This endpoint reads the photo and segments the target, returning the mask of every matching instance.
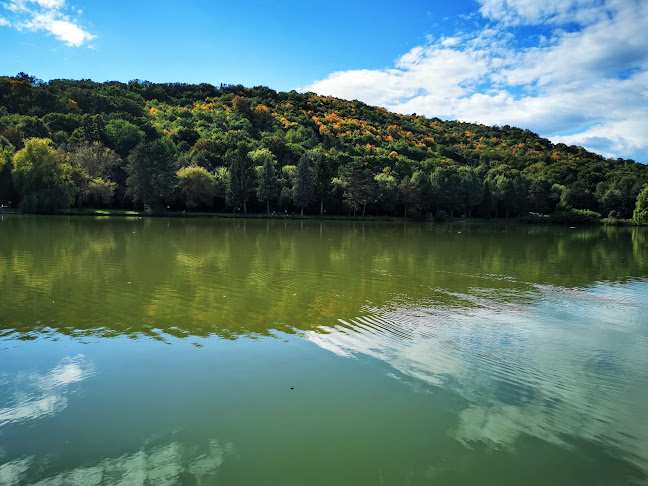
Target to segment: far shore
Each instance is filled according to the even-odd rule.
[[[536,224],[594,226],[600,225],[617,226],[638,226],[632,219],[620,219],[616,220],[605,218],[595,222],[560,221],[552,220],[551,216],[524,216],[504,218],[458,217],[435,218],[430,216],[412,217],[381,215],[336,215],[304,214],[284,212],[264,213],[222,212],[176,211],[169,210],[152,212],[135,210],[113,209],[96,209],[92,208],[63,210],[50,213],[22,213],[18,210],[5,208],[0,214],[4,214],[76,216],[138,218],[150,217],[157,218],[163,217],[170,218],[205,219],[245,219],[268,220],[336,221],[359,222],[402,222],[425,223],[468,223],[491,224]]]

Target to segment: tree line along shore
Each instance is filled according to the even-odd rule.
[[[553,143],[528,130],[507,126],[491,126],[392,113],[360,102],[320,96],[313,93],[277,92],[266,87],[171,83],[159,84],[142,81],[97,83],[89,80],[52,80],[47,83],[22,73],[0,78],[0,204],[27,212],[56,212],[96,207],[111,215],[133,210],[151,214],[186,211],[197,212],[263,213],[267,215],[388,216],[443,220],[455,217],[503,218],[516,217],[532,222],[648,223],[648,166],[631,160],[607,158],[579,147]]]

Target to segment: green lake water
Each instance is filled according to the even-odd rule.
[[[351,223],[334,221],[129,219],[6,216],[0,220],[0,485],[7,485],[570,485],[648,485],[648,230],[640,228],[580,228],[481,224]]]

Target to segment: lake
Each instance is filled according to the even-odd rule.
[[[648,228],[550,227],[492,224],[359,223],[309,220],[228,220],[5,216],[0,221],[0,485],[503,485],[648,484]]]

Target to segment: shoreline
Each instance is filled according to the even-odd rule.
[[[507,218],[478,218],[474,217],[454,218],[445,218],[441,220],[398,216],[387,216],[315,215],[285,214],[277,213],[269,215],[265,213],[239,213],[170,211],[149,213],[145,211],[106,209],[73,209],[53,212],[26,213],[13,210],[6,212],[0,211],[0,215],[36,215],[69,216],[132,218],[166,218],[189,219],[237,219],[270,220],[317,221],[374,222],[448,223],[541,225],[562,226],[576,225],[583,226],[614,226],[639,227],[645,225],[638,225],[632,220],[611,220],[607,217],[597,221],[578,222],[574,221],[552,220],[551,216],[522,216]]]

